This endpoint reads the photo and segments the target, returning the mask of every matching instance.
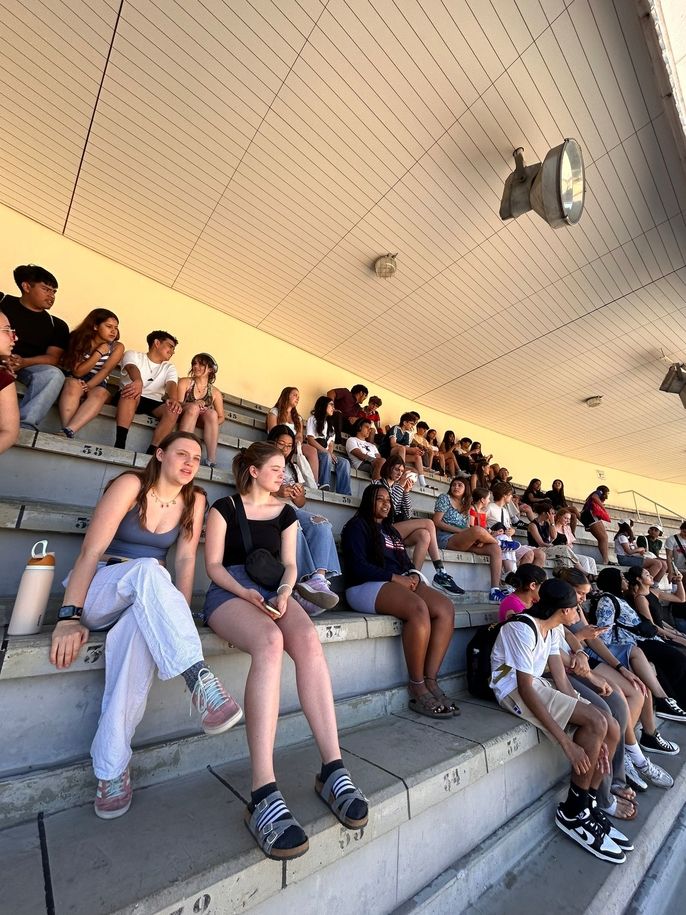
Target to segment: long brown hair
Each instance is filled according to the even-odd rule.
[[[253,466],[260,470],[269,460],[276,456],[283,458],[282,452],[271,442],[254,442],[249,448],[240,450],[233,459],[232,468],[236,488],[241,495],[248,493],[252,485],[252,480],[249,469]]]
[[[450,495],[453,484],[457,481],[464,483],[464,493],[460,500],[457,496],[451,496],[461,503],[458,511],[465,515],[468,514],[472,504],[472,492],[470,478],[456,476],[451,479],[448,489],[448,494]]]
[[[67,348],[62,360],[63,367],[69,371],[73,371],[77,366],[81,362],[92,352],[93,342],[95,338],[95,328],[107,320],[113,319],[119,322],[118,316],[110,310],[103,308],[97,308],[92,310],[76,328],[71,332]],[[119,340],[119,331],[115,339]]]
[[[133,473],[139,478],[141,486],[135,500],[138,511],[140,523],[144,529],[147,525],[147,495],[150,490],[157,482],[160,476],[161,464],[155,452],[151,457],[145,469],[140,472],[128,471],[124,473]],[[193,534],[194,508],[196,493],[206,495],[204,490],[191,481],[182,486],[180,494],[184,505],[179,524],[185,538],[190,539]],[[157,447],[165,452],[171,444],[180,439],[185,439],[193,441],[201,447],[201,442],[198,436],[190,432],[176,431],[167,435]],[[105,486],[105,492],[113,482],[116,477]]]
[[[300,433],[302,426],[302,420],[295,406],[289,408],[289,400],[292,392],[299,389],[294,386],[283,388],[275,405],[277,412],[277,424],[293,424],[296,434]]]

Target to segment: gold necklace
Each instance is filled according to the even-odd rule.
[[[163,508],[167,508],[176,505],[176,498],[173,499],[165,503],[158,495],[152,486],[149,491],[155,501]]]

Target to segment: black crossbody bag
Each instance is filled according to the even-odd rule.
[[[265,548],[254,548],[247,518],[240,495],[236,494],[232,500],[235,510],[246,556],[244,566],[249,577],[257,584],[270,591],[276,591],[280,585],[285,569],[284,565]]]

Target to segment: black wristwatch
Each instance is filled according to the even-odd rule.
[[[63,605],[58,612],[58,621],[75,619],[80,620],[84,608],[71,605]]]

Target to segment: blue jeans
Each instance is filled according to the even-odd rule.
[[[337,454],[337,464],[333,463],[329,450],[322,452],[318,452],[319,466],[319,478],[318,482],[320,486],[331,483],[331,472],[335,473],[335,491],[340,494],[351,495],[350,474],[350,464],[347,459]]]
[[[60,394],[65,378],[63,372],[54,365],[40,364],[21,369],[16,378],[27,386],[20,407],[20,422],[22,426],[37,429],[39,424],[44,418]]]
[[[296,507],[295,511],[299,525],[297,540],[297,548],[296,561],[299,580],[310,575],[318,569],[322,569],[334,575],[340,575],[341,571],[331,524],[329,520],[320,515],[311,513]]]

